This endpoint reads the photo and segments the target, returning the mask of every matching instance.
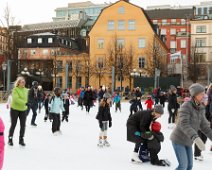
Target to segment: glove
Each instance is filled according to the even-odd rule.
[[[194,142],[201,151],[204,151],[205,149],[205,145],[201,139],[202,138],[198,137],[196,138],[195,138]]]
[[[113,127],[112,126],[112,122],[110,120],[109,124],[109,128]]]
[[[102,130],[103,125],[102,121],[99,121],[99,126]]]
[[[133,134],[135,134],[137,136],[141,137],[141,132],[137,131]]]
[[[154,137],[151,132],[147,132],[143,134],[142,133],[142,138],[149,140],[155,139],[154,138]]]
[[[172,113],[176,112],[175,111],[175,109],[171,109]]]

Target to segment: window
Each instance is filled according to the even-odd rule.
[[[110,20],[112,21],[108,21],[108,30],[114,30],[114,21]]]
[[[72,42],[70,40],[69,44],[70,48],[72,46]]]
[[[158,24],[158,20],[153,20],[153,24],[156,25]]]
[[[32,39],[31,38],[27,38],[27,43],[30,44],[32,43]]]
[[[186,25],[186,20],[185,19],[181,19],[181,25]]]
[[[124,39],[119,39],[121,38],[117,39],[117,44],[118,48],[123,48],[125,44],[125,43]]]
[[[196,33],[206,33],[206,26],[197,26],[196,29]]]
[[[68,79],[68,88],[72,88],[72,76],[69,76]]]
[[[138,41],[138,48],[145,48],[146,43],[145,45],[145,39],[143,38],[139,38]]]
[[[180,47],[182,48],[186,48],[186,40],[181,40],[180,43]]]
[[[131,30],[135,30],[135,20],[129,20],[128,23],[128,29]]]
[[[205,16],[207,13],[207,7],[205,7],[203,8],[204,14]]]
[[[48,38],[48,43],[53,43],[53,38]]]
[[[41,44],[42,42],[42,38],[38,38],[38,44]]]
[[[176,47],[176,41],[170,41],[170,47],[171,49],[175,49]]]
[[[80,88],[82,85],[82,77],[76,77],[76,89]]]
[[[186,32],[186,28],[181,28],[180,31],[182,32]]]
[[[119,7],[118,10],[119,15],[120,14],[124,14],[125,10],[125,8],[123,7]]]
[[[170,31],[170,35],[176,35],[176,29],[171,29]]]
[[[62,77],[60,76],[58,77],[57,78],[57,87],[62,87]]]
[[[138,60],[139,68],[145,68],[145,58],[143,57],[139,57],[139,62]]]
[[[104,66],[104,58],[102,57],[98,57],[97,60],[97,67],[98,69],[102,69]]]
[[[166,35],[166,29],[161,29],[161,35]]]
[[[97,41],[98,45],[98,49],[103,49],[104,47],[104,39],[98,39]]]
[[[202,15],[202,9],[200,8],[198,8],[197,13],[198,15]]]
[[[204,53],[197,53],[195,57],[196,57],[196,61],[197,63],[201,63],[206,62],[206,54]]]
[[[57,61],[57,71],[58,73],[62,72],[62,70],[63,64],[62,66],[63,62],[61,61]]]
[[[31,55],[35,55],[36,54],[36,50],[31,50],[30,53]]]
[[[212,7],[210,7],[209,10],[209,14],[212,14]]]
[[[43,51],[43,55],[48,55],[48,49],[44,49]]]
[[[167,20],[166,19],[162,19],[162,25],[167,25]]]
[[[124,30],[125,28],[125,24],[124,20],[118,20],[118,30]]]
[[[205,47],[206,45],[206,39],[196,39],[196,46],[199,47]]]
[[[174,25],[176,24],[176,19],[171,19],[171,24]]]

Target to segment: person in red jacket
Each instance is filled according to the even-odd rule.
[[[145,103],[146,106],[147,104],[147,110],[152,110],[152,107],[154,103],[151,96],[149,94]]]

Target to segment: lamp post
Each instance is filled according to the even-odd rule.
[[[135,83],[135,77],[138,77],[139,75],[139,74],[136,69],[133,69],[133,73],[132,71],[130,74],[133,78],[133,83]],[[133,87],[134,87],[134,86],[133,85]]]
[[[30,76],[30,71],[29,73],[28,68],[25,67],[23,71],[21,71],[21,75],[23,75],[26,79],[26,86],[27,84],[27,77]]]
[[[3,76],[3,81],[4,91],[6,91],[6,80],[5,82],[6,78],[6,74],[7,64],[5,63],[2,64]]]
[[[120,85],[121,97],[122,95],[122,84],[123,78],[122,80],[123,74],[123,57],[121,53],[120,55],[119,62],[120,60],[119,65],[120,73],[120,77],[121,87]]]
[[[42,84],[42,80],[41,79],[44,74],[44,73],[40,68],[35,74],[38,76],[40,76],[40,84]]]

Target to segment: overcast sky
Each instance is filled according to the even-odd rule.
[[[56,15],[55,14],[54,10],[58,7],[66,7],[68,3],[75,2],[79,2],[86,1],[88,0],[0,0],[0,18],[3,22],[3,12],[6,5],[7,3],[9,7],[10,7],[12,16],[16,17],[15,18],[15,24],[22,24],[20,25],[26,24],[42,22],[47,22],[52,21],[52,17]],[[146,6],[155,5],[168,5],[166,4],[173,5],[191,5],[198,4],[203,1],[206,1],[204,0],[130,0],[130,2],[140,6],[144,8],[146,8]],[[116,0],[89,0],[95,3],[101,3],[108,2],[106,3],[113,2],[111,3],[118,1]],[[1,23],[0,21],[0,25],[2,25]]]

